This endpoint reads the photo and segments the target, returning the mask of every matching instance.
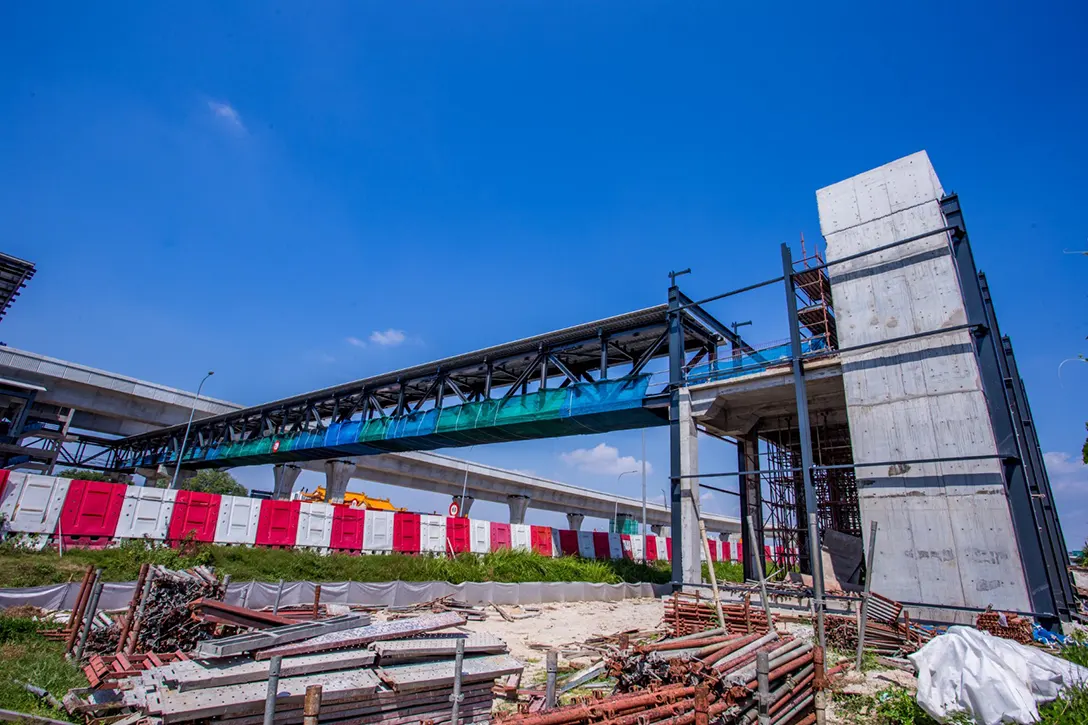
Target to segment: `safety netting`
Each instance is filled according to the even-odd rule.
[[[787,343],[758,350],[743,352],[692,367],[686,374],[686,383],[690,385],[724,380],[765,371],[771,368],[788,364],[792,356],[791,344]],[[802,357],[829,350],[824,338],[812,338],[802,341]]]

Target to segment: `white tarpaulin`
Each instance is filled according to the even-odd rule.
[[[936,637],[909,658],[918,670],[918,705],[942,724],[957,712],[967,712],[979,725],[996,725],[1005,722],[1027,725],[1039,721],[1038,705],[1054,700],[1069,685],[1088,682],[1088,670],[1037,649],[996,637],[968,627],[954,626],[945,634]]]

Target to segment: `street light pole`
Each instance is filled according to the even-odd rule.
[[[190,430],[195,414],[195,408],[199,400],[201,389],[208,378],[214,375],[214,371],[209,371],[199,384],[192,405],[188,422],[185,431],[181,447],[179,451],[170,488],[177,489],[177,482],[181,464]]]
[[[615,504],[613,527],[616,533],[620,533],[618,525],[618,500]],[[619,486],[621,479],[622,481],[622,476],[630,474],[637,473],[637,470],[630,471],[626,471],[619,474],[617,478],[617,483]]]

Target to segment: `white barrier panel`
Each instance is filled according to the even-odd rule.
[[[296,539],[296,546],[326,549],[330,546],[334,513],[333,505],[317,502],[319,503],[304,503],[300,504],[298,527]]]
[[[629,544],[633,561],[642,561],[644,556],[644,541],[642,535],[631,535],[629,538]]]
[[[446,552],[446,517],[434,515],[420,514],[420,551],[424,553],[433,553],[440,554]]]
[[[592,559],[596,558],[592,531],[588,531],[578,530],[578,539],[579,555],[583,558],[588,559]]]
[[[3,501],[0,505],[0,511],[6,522],[6,526],[9,531],[31,534],[51,535],[55,532],[62,508],[70,486],[71,479],[22,473],[11,473],[7,484]]]
[[[558,557],[563,556],[559,534],[559,529],[553,527],[551,530],[552,544],[552,557]]]
[[[490,521],[470,520],[470,552],[478,554],[484,554],[489,553],[491,549],[490,534]]]
[[[611,532],[609,534],[609,543],[610,559],[623,559],[623,551],[622,538],[619,533]]]
[[[246,544],[251,545],[255,543],[261,507],[261,500],[225,495],[221,498],[214,542],[222,544]]]
[[[370,551],[385,552],[393,550],[393,530],[394,512],[388,511],[366,510],[365,515],[363,546],[363,551]]]
[[[127,487],[116,531],[116,539],[137,539],[166,540],[177,496],[176,490],[130,485]]]
[[[523,524],[510,524],[511,538],[511,546],[512,550],[531,551],[532,549],[531,530],[529,525]]]

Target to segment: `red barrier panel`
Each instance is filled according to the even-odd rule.
[[[672,549],[672,542],[671,537],[666,537],[666,548],[668,556],[668,560],[671,562],[673,558]]]
[[[447,545],[447,554],[452,554],[467,553],[471,551],[471,542],[470,519],[462,517],[447,517],[446,527]]]
[[[553,556],[552,533],[551,527],[531,525],[530,529],[531,537],[531,544],[533,551],[545,556]]]
[[[658,558],[657,545],[658,537],[654,536],[646,536],[644,539],[644,553],[647,561],[656,561]]]
[[[58,530],[64,545],[92,548],[103,548],[111,543],[116,531],[127,488],[124,484],[95,481],[72,480],[58,522]]]
[[[634,554],[631,541],[631,535],[627,534],[621,534],[621,551],[623,555],[623,558],[630,560],[634,560]]]
[[[282,547],[293,547],[296,542],[298,529],[301,501],[263,500],[261,504],[260,512],[255,540],[255,545],[259,546]]]
[[[512,548],[510,525],[505,523],[491,522],[490,528],[491,546],[491,551],[497,551],[501,549],[508,549]]]
[[[394,515],[393,538],[393,550],[402,553],[420,553],[420,514],[397,512]]]
[[[176,502],[171,519],[168,532],[168,540],[179,542],[191,536],[193,541],[204,542],[213,542],[215,534],[221,499],[220,494],[181,490],[177,494]]]
[[[713,562],[717,562],[719,558],[718,542],[713,541],[708,539],[707,541],[710,557]]]
[[[737,556],[737,561],[742,562],[744,561],[743,554],[743,545],[741,542],[737,542],[735,551]]]
[[[344,505],[333,505],[333,519],[330,543],[330,548],[340,550],[358,552],[362,550],[365,521],[365,509],[359,509]]]
[[[598,559],[611,559],[611,555],[608,532],[593,532],[594,556]]]
[[[560,548],[564,556],[579,556],[578,532],[574,530],[559,530],[559,536]]]
[[[0,501],[2,501],[9,477],[10,471],[7,469],[0,469]]]

